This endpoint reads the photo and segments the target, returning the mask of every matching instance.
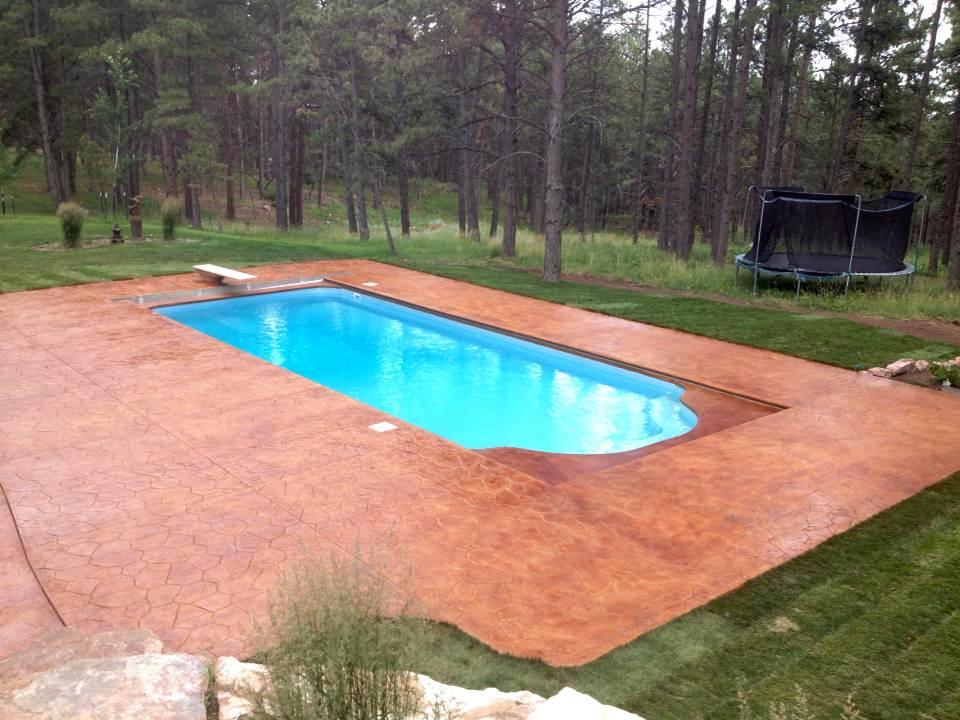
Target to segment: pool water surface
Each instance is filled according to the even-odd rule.
[[[346,289],[313,288],[159,307],[155,312],[471,449],[510,447],[553,453],[602,454],[632,450],[688,433],[697,424],[697,416],[681,400],[684,389],[677,384]]]

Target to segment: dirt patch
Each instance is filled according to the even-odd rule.
[[[96,237],[83,240],[79,248],[67,248],[60,242],[50,242],[34,245],[32,249],[41,252],[74,252],[78,250],[91,249],[112,245],[112,237]],[[172,242],[170,241],[163,241],[161,237],[157,236],[145,236],[144,238],[138,239],[125,238],[123,244],[135,245],[140,244],[160,242]],[[178,238],[171,243],[187,243],[200,242],[200,239],[184,238]]]
[[[807,309],[780,307],[774,309],[800,314],[842,318],[880,328],[888,329],[933,341],[960,345],[960,321],[933,319],[912,319],[908,320],[879,317],[854,313],[842,313],[823,310],[812,312]],[[562,275],[564,280],[610,288],[630,290],[639,293],[703,299],[740,306],[768,307],[744,298],[731,297],[722,294],[670,289],[591,275],[571,273]],[[535,274],[538,270],[526,270]]]
[[[783,634],[797,632],[801,629],[796,623],[789,618],[784,616],[779,616],[772,621],[769,627],[772,632]]]

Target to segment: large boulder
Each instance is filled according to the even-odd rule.
[[[12,720],[206,720],[204,697],[207,685],[207,668],[200,659],[186,654],[152,654],[72,660],[59,667],[36,675],[29,684],[8,694],[0,703],[0,716]]]
[[[162,642],[147,630],[119,630],[87,635],[67,628],[51,634],[0,662],[0,717],[4,720],[193,720],[206,720],[204,697],[207,684],[207,670],[203,661],[188,655],[162,653]]]
[[[36,675],[56,668],[72,660],[122,656],[163,652],[163,643],[149,630],[116,630],[87,635],[73,629],[63,628],[36,641],[23,650],[0,661],[0,692],[25,686]]]
[[[542,697],[528,691],[510,692],[502,692],[494,688],[488,688],[484,690],[470,690],[440,683],[424,675],[418,675],[417,679],[421,688],[423,712],[420,717],[424,720],[432,720],[436,717],[445,718],[449,717],[458,720],[527,720],[536,707],[545,701]]]
[[[558,693],[536,707],[526,720],[642,720],[639,716],[611,706],[601,704],[596,700],[571,688],[565,688]]]
[[[900,359],[887,365],[886,368],[890,373],[890,377],[896,377],[905,373],[912,372],[915,368],[916,361],[912,359]]]

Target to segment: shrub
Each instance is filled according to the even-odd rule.
[[[397,603],[382,576],[355,557],[349,561],[332,560],[324,564],[302,565],[287,577],[271,605],[270,620],[265,639],[269,646],[257,656],[270,670],[271,684],[257,715],[262,718],[308,718],[318,720],[377,720],[412,717],[422,708],[419,688],[409,670],[418,666],[426,646],[422,623],[411,618],[408,603]],[[440,717],[438,709],[433,707],[433,716]]]
[[[176,229],[182,215],[182,206],[180,202],[173,198],[166,198],[162,204],[160,211],[162,234],[163,239],[169,241],[174,241],[176,234]]]
[[[939,383],[956,388],[960,388],[960,366],[941,363],[932,363],[929,368],[930,372]]]
[[[77,203],[67,202],[59,205],[57,211],[57,215],[60,220],[64,245],[69,248],[79,248],[81,243],[80,239],[83,225],[86,218],[89,214],[87,210]]]

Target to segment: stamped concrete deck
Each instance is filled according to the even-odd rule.
[[[285,564],[297,556],[391,543],[410,564],[415,589],[431,616],[456,624],[497,649],[561,664],[583,663],[723,593],[960,469],[960,444],[948,441],[943,430],[960,424],[960,401],[936,393],[792,358],[525,298],[365,261],[332,261],[253,269],[261,279],[347,272],[336,279],[355,285],[374,280],[380,294],[596,353],[788,408],[607,468],[549,483],[394,419],[400,430],[382,435],[366,429],[384,414],[234,349],[117,297],[200,287],[190,274],[0,295],[0,482],[13,514],[0,506],[0,657],[62,621],[81,630],[139,626],[154,630],[172,647],[198,652],[241,653],[249,648],[251,617],[260,613]],[[21,551],[17,527],[36,578]]]

